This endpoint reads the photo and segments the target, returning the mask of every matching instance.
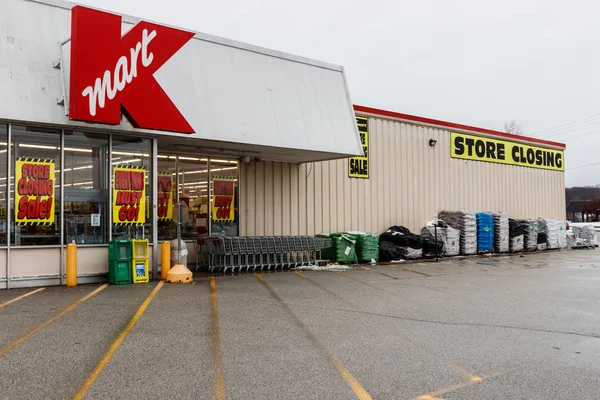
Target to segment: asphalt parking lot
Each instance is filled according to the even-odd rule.
[[[600,249],[512,256],[468,258],[432,263],[401,264],[336,271],[288,271],[226,276],[197,275],[193,284],[175,285],[159,283],[122,286],[95,285],[0,291],[0,399],[138,399],[147,398],[198,399],[597,399],[600,370]]]

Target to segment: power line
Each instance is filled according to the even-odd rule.
[[[600,131],[600,130],[596,130],[596,131],[589,132],[585,134],[579,135],[572,138],[569,138],[563,140],[565,141],[570,141],[583,137],[588,136],[595,133],[599,133]]]
[[[576,125],[583,122],[600,117],[600,114],[595,114],[593,115],[592,115],[582,119],[576,120],[560,125],[548,128],[533,132],[530,134],[536,134],[544,132],[554,131],[564,127],[572,125]]]
[[[570,126],[548,134],[543,136],[548,137],[553,137],[571,133],[573,131],[574,131],[587,127],[591,126],[596,125],[600,123],[600,119],[595,121],[587,121],[589,122],[578,126]]]
[[[569,170],[583,168],[596,165],[600,165],[600,162],[595,162],[597,163],[593,163],[585,165],[583,165],[569,168],[565,169],[568,171]]]

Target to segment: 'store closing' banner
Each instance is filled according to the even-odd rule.
[[[16,178],[15,219],[16,223],[20,225],[49,225],[54,223],[55,207],[54,187],[55,181],[55,166],[53,160],[48,160],[28,158],[20,158],[16,160],[16,169],[15,174]]]
[[[212,220],[222,222],[233,222],[235,217],[234,202],[234,178],[213,178],[213,190],[212,213]]]
[[[534,168],[560,171],[564,171],[564,151],[537,147],[508,141],[492,139],[452,132],[451,135],[451,157],[455,158],[480,161],[513,165]]]
[[[158,186],[157,191],[158,199],[157,216],[159,221],[169,221],[173,219],[173,180],[172,174],[168,173],[158,174]]]
[[[353,157],[349,158],[348,170],[348,176],[352,178],[358,178],[369,179],[369,144],[368,121],[368,117],[356,117],[356,120],[364,154],[364,157]]]
[[[128,225],[142,224],[146,222],[146,184],[145,169],[141,167],[121,166],[114,167],[113,202],[113,224]]]

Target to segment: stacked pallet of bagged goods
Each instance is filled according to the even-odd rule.
[[[477,225],[476,214],[471,212],[463,211],[451,212],[453,211],[443,211],[439,214],[439,218],[445,222],[451,227],[459,231],[460,233],[460,253],[464,255],[470,255],[477,254]]]
[[[483,213],[476,213],[477,231],[477,251],[480,253],[486,253],[494,251],[494,222],[493,218],[491,214]]]
[[[437,224],[432,220],[427,223],[421,232],[422,237],[436,241],[436,230],[437,232],[437,239],[438,243],[442,243],[442,254],[446,256],[455,256],[460,254],[460,235],[458,231],[450,226],[442,220],[437,220]]]
[[[549,248],[548,244],[549,228],[549,224],[547,219],[538,218],[538,250],[545,250]]]
[[[568,244],[567,243],[567,239],[566,222],[562,220],[556,220],[556,221],[558,228],[558,248],[561,249],[566,249]]]
[[[502,253],[509,252],[510,248],[509,239],[509,220],[508,213],[502,212],[497,212],[492,214],[494,221],[494,246],[495,252]]]
[[[559,221],[540,218],[538,220],[538,225],[539,233],[546,233],[546,243],[548,249],[559,249]],[[539,241],[538,239],[538,244],[540,244]]]
[[[377,234],[354,231],[348,233],[356,237],[356,253],[358,262],[363,263],[377,262],[379,259],[378,236]]]
[[[525,226],[525,242],[524,247],[526,251],[533,251],[537,250],[538,246],[538,219],[527,219],[518,221]]]
[[[586,247],[594,247],[596,243],[596,232],[594,226],[590,224],[585,225],[581,225],[571,226],[571,233],[572,231],[570,246],[571,248]]]
[[[514,219],[509,219],[509,230],[510,252],[522,252],[524,249],[524,239],[525,225]]]

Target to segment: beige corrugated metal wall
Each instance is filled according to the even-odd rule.
[[[507,211],[512,218],[538,217],[565,219],[564,172],[553,171],[450,158],[450,130],[436,128],[382,118],[369,118],[370,154],[370,180],[348,178],[348,160],[342,160],[298,165],[269,162],[241,164],[241,235],[283,235],[314,234],[356,230],[380,233],[392,225],[402,225],[418,233],[423,225],[442,209],[480,211]],[[435,147],[428,146],[430,137],[438,141]]]

